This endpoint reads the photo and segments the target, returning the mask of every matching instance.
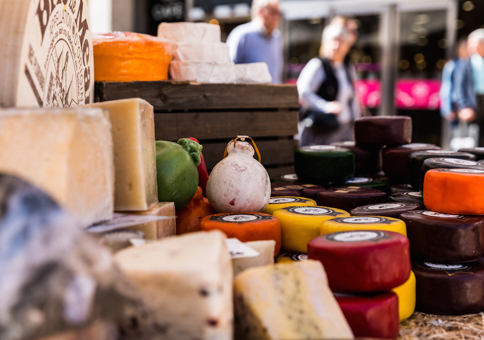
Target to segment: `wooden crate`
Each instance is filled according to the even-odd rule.
[[[298,143],[292,137],[297,133],[298,111],[298,96],[296,87],[292,85],[222,84],[199,84],[184,82],[132,82],[128,83],[106,82],[96,82],[96,101],[105,101],[137,97],[145,99],[153,105],[155,110],[155,132],[157,140],[165,140],[176,141],[180,138],[196,137],[204,147],[203,153],[210,171],[222,158],[226,144],[238,135],[247,135],[253,137],[261,152],[263,164],[271,176],[294,172],[294,157],[293,152]]]

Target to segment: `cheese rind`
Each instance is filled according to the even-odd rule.
[[[272,77],[269,71],[267,64],[264,62],[256,62],[258,63],[240,64],[235,64],[236,78],[236,83],[241,83],[245,84],[250,83],[272,83]]]
[[[225,43],[206,43],[198,42],[196,43],[173,43],[173,61],[185,61],[208,62],[217,63],[219,64],[230,63],[229,48]]]
[[[215,25],[204,23],[161,23],[158,27],[158,37],[173,41],[188,43],[221,43],[221,30],[219,25]]]
[[[234,272],[234,276],[247,269],[254,267],[259,267],[267,265],[274,264],[274,254],[276,243],[274,240],[268,240],[266,241],[257,241],[245,242],[245,246],[246,245],[260,253],[259,255],[254,257],[238,258],[233,258],[232,261]]]
[[[412,271],[409,278],[404,284],[393,289],[392,291],[397,294],[399,302],[399,318],[400,322],[401,322],[407,319],[414,313],[416,304],[416,280],[415,275]]]
[[[235,66],[233,63],[227,63],[219,64],[212,62],[175,61],[170,62],[170,78],[176,81],[192,81],[202,83],[236,83]]]
[[[167,237],[176,235],[176,217],[175,206],[173,202],[160,202],[147,211],[135,212],[130,212],[130,214],[143,215],[163,216],[168,217],[173,217],[170,219],[165,219],[142,224],[138,226],[130,227],[129,229],[142,231],[145,235],[145,239],[152,240],[158,240]]]

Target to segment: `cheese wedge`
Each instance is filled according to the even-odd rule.
[[[245,246],[246,245],[260,253],[257,257],[237,258],[233,258],[232,261],[234,272],[234,276],[245,270],[249,268],[255,267],[259,267],[267,265],[274,264],[274,252],[276,244],[275,240],[269,240],[265,241],[257,241],[245,242]]]
[[[216,25],[204,23],[187,23],[161,23],[158,27],[158,37],[173,41],[187,43],[221,43],[221,30],[219,25]]]
[[[129,229],[142,231],[144,234],[144,238],[148,240],[158,240],[167,237],[176,235],[176,218],[175,207],[173,202],[160,202],[153,207],[149,210],[140,212],[130,212],[130,214],[148,215],[161,216],[172,217],[172,219],[168,219],[160,220],[142,224],[137,226],[129,227]]]

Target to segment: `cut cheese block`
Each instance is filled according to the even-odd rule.
[[[364,229],[388,231],[399,233],[406,236],[406,228],[405,224],[402,220],[390,217],[376,216],[357,216],[353,217],[337,218],[324,221],[321,226],[321,235],[343,231],[356,231]]]
[[[284,174],[271,179],[272,182],[284,182],[289,183],[298,184],[300,183],[299,178],[297,175],[298,174]]]
[[[276,261],[278,263],[290,263],[300,261],[307,261],[308,257],[306,253],[298,253],[284,252],[277,256]]]
[[[427,262],[419,263],[415,262],[411,265],[416,277],[416,310],[425,313],[443,315],[461,315],[481,312],[484,308],[484,296],[482,292],[484,291],[484,260],[480,259],[479,261],[461,264],[443,264]]]
[[[423,197],[425,206],[432,211],[452,214],[475,215],[484,215],[484,192],[482,189],[484,185],[484,170],[468,169],[437,169],[428,171],[425,176]]]
[[[170,78],[176,81],[191,81],[201,83],[236,83],[235,65],[232,63],[227,63],[219,64],[212,62],[203,62],[181,61],[172,61],[170,64]]]
[[[28,0],[0,1],[0,66],[0,107],[67,107],[91,103],[94,98],[94,75],[93,52],[87,0],[71,1],[67,7],[66,1]]]
[[[423,186],[425,175],[429,170],[442,168],[451,169],[467,169],[484,170],[484,164],[479,163],[475,161],[466,160],[462,159],[450,158],[429,158],[424,161],[421,171],[419,180],[419,188],[417,189],[423,190]]]
[[[380,177],[374,176],[376,177],[355,177],[348,180],[344,182],[344,185],[349,186],[356,186],[361,187],[370,188],[382,191],[388,194],[390,193],[390,185],[388,179],[385,177]]]
[[[204,217],[201,222],[200,227],[202,231],[219,230],[225,233],[230,238],[236,238],[243,242],[267,240],[273,240],[276,242],[274,256],[278,254],[281,248],[281,229],[279,220],[271,215],[263,213],[223,213]]]
[[[355,158],[355,175],[371,175],[375,174],[379,172],[381,168],[381,147],[365,147],[357,146],[354,141],[347,141],[343,142],[339,142],[333,143],[331,145],[339,147],[348,149],[354,152]]]
[[[132,99],[118,100],[92,104],[91,106],[108,110],[112,126],[113,143],[114,147],[115,181],[115,211],[147,211],[158,202],[157,174],[156,169],[156,156],[153,107],[145,99]]]
[[[330,182],[334,182],[339,183],[354,177],[354,153],[347,149],[334,146],[324,145],[314,145],[299,148],[295,150],[295,170],[300,180],[305,183],[316,184],[324,186]]]
[[[416,260],[443,263],[458,263],[478,260],[480,258],[484,256],[484,217],[476,216],[454,215],[440,213],[429,211],[418,210],[402,214],[400,217],[406,224],[407,228],[407,235],[410,241],[412,258]]]
[[[386,176],[390,177],[394,183],[405,183],[407,180],[407,174],[409,158],[410,154],[417,151],[436,150],[440,150],[440,147],[432,144],[414,143],[393,147],[385,147],[382,151],[382,160],[383,170]]]
[[[387,200],[387,195],[383,192],[375,189],[358,187],[356,186],[349,186],[347,187],[335,187],[319,193],[317,195],[317,201],[319,206],[328,206],[348,211],[360,206],[371,204],[385,203]]]
[[[221,43],[221,33],[220,26],[204,23],[161,23],[158,27],[158,37],[181,43]]]
[[[354,136],[356,144],[377,145],[381,146],[388,145],[399,145],[411,143],[412,131],[412,118],[405,116],[374,116],[372,117],[364,117],[356,119],[354,123]]]
[[[389,201],[393,202],[410,203],[414,203],[419,204],[423,206],[424,204],[423,198],[423,194],[421,192],[417,191],[411,191],[409,192],[403,192],[394,194],[389,196]]]
[[[188,61],[207,62],[211,62],[219,64],[230,63],[229,48],[225,43],[215,43],[198,42],[194,43],[173,43],[173,61]]]
[[[422,205],[415,203],[401,203],[396,202],[392,203],[385,203],[381,204],[367,205],[355,208],[350,211],[351,215],[356,216],[369,216],[373,215],[399,218],[400,215],[405,212],[410,211],[422,209]]]
[[[379,230],[369,230],[372,228],[358,228],[362,230],[337,232],[320,236],[310,241],[308,245],[308,258],[322,262],[327,274],[330,288],[336,292],[374,292],[390,290],[403,284],[409,278],[411,268],[409,242],[407,238],[397,233]]]
[[[315,206],[317,205],[315,201],[310,199],[301,197],[285,196],[281,196],[279,197],[271,197],[269,203],[263,212],[267,214],[273,214],[276,210],[288,207],[307,206]]]
[[[144,300],[145,304],[151,307],[155,313],[151,316],[155,324],[151,326],[158,330],[157,339],[213,339],[228,340],[232,339],[233,306],[232,299],[232,290],[233,276],[231,259],[225,241],[225,236],[221,233],[216,231],[207,233],[201,232],[188,234],[145,244],[141,246],[128,248],[117,253],[115,259],[120,268],[131,280],[136,285]],[[141,323],[138,328],[141,339],[144,331]]]
[[[152,240],[156,240],[171,236],[176,236],[176,218],[175,207],[173,202],[161,202],[153,206],[150,210],[139,212],[130,212],[130,214],[145,215],[161,216],[172,217],[171,219],[160,220],[142,224],[138,226],[130,227],[129,229],[137,230],[142,231],[145,235],[145,239]]]
[[[258,63],[242,64],[235,64],[236,78],[236,83],[246,84],[253,83],[265,83],[267,84],[272,83],[272,77],[269,71],[268,65],[264,62],[256,62]]]
[[[391,192],[392,194],[399,193],[411,192],[414,190],[412,186],[409,184],[398,184],[391,187]]]
[[[247,269],[254,267],[259,267],[274,264],[274,258],[275,248],[276,242],[272,240],[266,241],[258,241],[246,242],[245,244],[259,253],[259,255],[254,257],[233,258],[232,261],[233,266],[234,276]]]
[[[112,33],[96,35],[93,36],[95,68],[95,81],[131,82],[129,81],[159,81],[168,79],[168,70],[172,54],[172,48],[171,44],[156,37],[143,34],[126,32],[112,32]]]
[[[355,337],[364,338],[368,338],[397,339],[399,331],[399,303],[397,295],[391,292],[367,295],[352,295],[336,293],[334,295],[345,317],[348,322]]]
[[[238,275],[234,283],[235,319],[235,339],[276,339],[281,340],[304,339],[353,339],[351,330],[329,288],[324,270],[320,263],[315,261],[304,261],[306,262],[285,263],[262,267],[249,269]]]
[[[348,217],[351,215],[347,212],[342,210],[325,207],[303,206],[299,207],[288,207],[274,211],[273,215],[280,221],[282,237],[282,249],[292,252],[307,253],[307,243],[320,235],[320,224],[326,220],[338,217]]]
[[[398,298],[399,320],[401,322],[407,319],[414,313],[416,304],[416,280],[415,275],[412,271],[408,280],[402,285],[391,290],[397,294]]]
[[[0,171],[18,176],[41,188],[77,218],[83,227],[112,218],[114,205],[114,181],[113,138],[111,132],[111,124],[107,113],[100,109],[42,109],[24,110],[12,109],[0,111]]]
[[[477,147],[475,148],[463,148],[458,150],[458,152],[467,153],[468,153],[472,154],[476,156],[476,159],[474,160],[479,161],[484,160],[484,147]]]

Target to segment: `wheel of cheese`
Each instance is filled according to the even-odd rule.
[[[388,145],[399,145],[411,143],[412,131],[412,118],[405,116],[374,116],[372,117],[364,117],[356,119],[354,123],[354,137],[357,145],[363,144],[368,145],[377,145],[381,146]]]
[[[378,173],[381,169],[381,148],[377,146],[378,147],[369,147],[365,148],[356,145],[355,141],[347,141],[343,142],[339,142],[333,143],[331,145],[339,147],[346,148],[354,152],[355,158],[355,175],[372,175]]]
[[[303,197],[309,198],[315,200],[316,200],[317,196],[318,193],[326,190],[326,188],[318,185],[310,184],[304,184],[302,185],[304,188],[302,194]]]
[[[321,226],[321,235],[343,231],[349,231],[366,229],[373,230],[378,230],[395,232],[406,236],[406,228],[405,224],[402,220],[390,217],[376,216],[355,216],[353,217],[335,218],[324,221]]]
[[[288,207],[274,211],[273,216],[280,220],[282,237],[282,249],[292,252],[307,253],[307,243],[320,235],[320,225],[325,221],[337,217],[350,217],[349,213],[343,210],[325,207],[311,206],[300,206],[296,207]]]
[[[300,180],[305,183],[316,184],[324,186],[331,182],[335,182],[340,183],[354,177],[354,153],[348,149],[327,145],[313,145],[299,148],[295,150],[295,170]]]
[[[397,193],[389,196],[389,201],[393,202],[410,203],[415,203],[424,206],[423,195],[421,192],[417,191],[409,191],[411,192],[407,192]]]
[[[317,201],[319,206],[327,206],[349,211],[360,206],[371,204],[383,203],[387,201],[387,195],[383,192],[375,189],[358,187],[356,186],[349,186],[347,187],[335,187],[319,193],[317,195]]]
[[[305,261],[309,258],[308,257],[306,253],[298,253],[284,252],[279,255],[278,255],[276,259],[276,263],[287,263],[301,261]]]
[[[408,183],[416,190],[420,190],[420,184],[422,176],[421,173],[423,165],[425,160],[431,158],[451,158],[474,161],[475,160],[475,156],[471,154],[440,150],[430,150],[426,151],[421,151],[412,153],[409,158],[408,175]]]
[[[385,175],[391,178],[393,183],[405,183],[407,180],[408,163],[410,154],[417,151],[436,150],[440,150],[440,147],[432,144],[413,143],[395,147],[385,147],[382,151],[382,167]]]
[[[353,216],[383,216],[399,218],[400,215],[405,212],[415,210],[422,209],[422,205],[415,203],[407,203],[394,202],[390,203],[386,203],[369,205],[362,206],[351,210],[350,213]]]
[[[329,287],[335,292],[352,292],[357,293],[387,291],[404,284],[409,278],[411,269],[409,243],[406,237],[398,233],[380,230],[370,230],[370,228],[359,228],[358,232],[354,230],[332,233],[320,236],[310,241],[308,245],[308,258],[320,261],[327,272]]]
[[[399,328],[399,303],[397,294],[390,292],[381,293],[366,295],[358,295],[333,293],[355,337],[362,338],[371,338],[394,339],[398,338]]]
[[[391,290],[397,294],[398,298],[399,320],[401,322],[407,319],[414,313],[416,304],[416,280],[415,275],[412,271],[408,280],[402,285]]]
[[[281,182],[271,183],[271,196],[302,196],[303,191],[304,187],[298,184],[289,184]]]
[[[468,153],[472,154],[476,156],[476,159],[474,160],[479,161],[484,160],[484,147],[478,147],[474,148],[463,148],[458,150],[458,152]]]
[[[315,206],[317,205],[315,201],[307,198],[302,197],[288,196],[281,196],[279,197],[271,197],[269,203],[263,212],[269,214],[273,214],[276,210],[288,207],[303,206]]]
[[[437,169],[428,171],[425,176],[423,197],[426,208],[432,211],[452,214],[475,215],[484,215],[484,170],[466,169]]]
[[[475,161],[466,160],[462,159],[450,158],[429,158],[424,161],[421,171],[419,181],[419,185],[418,189],[423,191],[423,186],[425,175],[429,170],[442,168],[451,169],[469,169],[484,170],[484,164],[479,163]]]
[[[396,184],[398,185],[391,186],[391,192],[392,194],[399,193],[411,192],[414,190],[412,186],[409,184]]]
[[[284,174],[271,179],[272,182],[282,182],[287,183],[300,184],[298,176],[295,174]]]
[[[441,315],[460,315],[476,313],[484,311],[484,261],[481,257],[479,261],[460,264],[443,264],[427,262],[412,262],[412,269],[416,277],[416,310],[425,313]]]
[[[260,213],[223,213],[204,217],[201,222],[200,226],[200,230],[203,231],[220,230],[226,234],[228,238],[236,238],[243,242],[266,240],[273,240],[276,242],[275,249],[275,256],[278,254],[281,248],[281,229],[279,220],[271,215]]]
[[[361,187],[370,188],[382,191],[388,194],[390,193],[390,185],[388,179],[385,177],[378,177],[355,177],[348,180],[344,182],[344,185],[349,186],[356,186]]]
[[[93,50],[87,0],[69,1],[25,0],[0,1],[0,107],[68,107],[92,103],[94,98],[94,75]]]

